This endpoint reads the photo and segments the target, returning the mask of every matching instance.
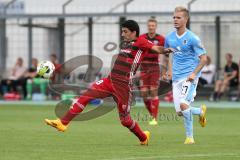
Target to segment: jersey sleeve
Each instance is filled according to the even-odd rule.
[[[155,45],[150,41],[144,38],[140,37],[136,42],[135,45],[139,48],[144,51],[149,50]]]
[[[194,53],[195,53],[199,56],[204,55],[202,54],[206,54],[206,51],[199,37],[195,36],[193,36],[192,41],[193,49]]]
[[[165,44],[165,38],[163,36],[159,36],[159,46],[164,46]]]

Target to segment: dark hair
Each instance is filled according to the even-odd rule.
[[[232,57],[233,57],[231,53],[226,53],[227,56],[232,59]]]
[[[136,36],[138,37],[139,36],[139,32],[140,32],[139,26],[137,22],[133,20],[128,20],[124,22],[121,24],[121,28],[122,27],[128,28],[131,32],[136,31]]]

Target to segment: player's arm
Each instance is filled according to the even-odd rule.
[[[170,45],[168,43],[168,37],[166,37],[164,41],[164,48],[165,46],[164,52],[169,56],[165,56],[165,61],[167,68],[166,72],[164,73],[163,74],[163,79],[166,80],[171,80],[172,78],[172,61],[171,57],[172,58],[171,54],[168,54],[173,52],[176,51],[172,48],[170,48]]]
[[[203,54],[199,56],[200,60],[199,64],[198,65],[195,69],[192,74],[194,76],[190,76],[188,79],[189,81],[193,81],[196,75],[200,72],[207,62],[207,55],[205,54]]]
[[[163,80],[171,80],[172,78],[172,66],[171,55],[167,56],[164,57],[164,62],[166,66],[167,67],[162,67],[165,69],[162,70],[163,76]]]
[[[175,52],[176,50],[172,48],[164,48],[164,53],[165,55],[169,55],[171,53]]]
[[[153,53],[164,54],[164,47],[155,45],[151,47],[151,51],[155,52]]]
[[[171,80],[172,78],[172,57],[171,54],[168,58],[168,69],[167,73],[168,77],[168,80]]]
[[[168,48],[164,49],[164,47],[162,46],[155,45],[150,41],[144,38],[139,38],[139,39],[136,45],[138,46],[143,50],[150,50],[155,53],[162,54],[168,54],[174,51],[172,50],[174,49]]]
[[[175,51],[173,48],[164,48],[163,46],[159,46],[153,45],[155,46],[152,46],[151,50],[156,53],[161,54],[169,55],[171,53]]]
[[[162,61],[162,76],[166,75],[168,65],[169,59],[168,61],[168,56],[165,55],[161,57]],[[165,79],[165,78],[164,77],[164,79]]]
[[[187,81],[193,81],[198,73],[199,73],[206,64],[207,62],[207,58],[206,51],[201,43],[200,39],[198,37],[194,37],[192,40],[192,46],[193,50],[198,56],[200,60],[199,64],[198,65],[193,72],[188,78]]]

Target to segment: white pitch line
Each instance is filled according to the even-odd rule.
[[[122,158],[118,158],[104,159],[101,160],[105,160],[143,160],[141,159],[147,160],[159,158],[165,159],[169,159],[184,158],[190,158],[205,157],[214,157],[227,156],[240,157],[240,155],[238,154],[230,153],[228,154],[217,153],[213,154],[194,154],[182,155],[166,156],[168,155],[164,156],[157,156],[141,157],[134,157]]]

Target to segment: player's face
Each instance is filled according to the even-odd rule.
[[[155,34],[156,33],[157,25],[155,22],[148,22],[148,33],[153,34]]]
[[[184,12],[174,12],[173,20],[174,24],[174,27],[177,29],[181,28],[186,27],[186,26],[188,19],[185,14]]]
[[[122,31],[121,35],[124,41],[129,41],[127,42],[134,40],[136,36],[136,32],[135,31],[133,32],[131,31],[127,28],[123,27],[122,30]]]

